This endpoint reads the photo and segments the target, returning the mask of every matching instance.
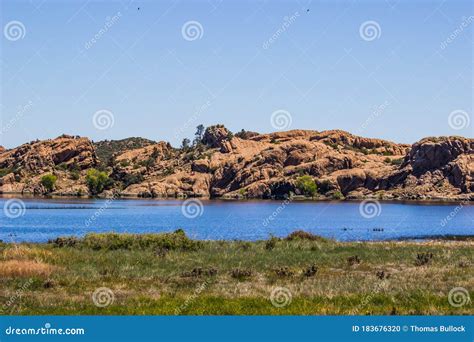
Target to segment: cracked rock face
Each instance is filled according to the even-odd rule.
[[[151,197],[199,196],[212,197],[280,198],[292,193],[297,195],[302,193],[296,186],[296,179],[302,175],[310,175],[318,186],[318,196],[332,198],[337,191],[349,198],[412,199],[474,199],[474,139],[455,137],[426,138],[412,145],[398,144],[384,140],[359,137],[340,130],[322,131],[296,130],[266,134],[254,133],[233,135],[222,125],[207,127],[203,135],[202,144],[193,148],[177,149],[165,142],[147,142],[146,146],[127,149],[123,147],[113,155],[108,165],[104,165],[114,182],[114,191],[127,195]],[[86,170],[100,165],[96,156],[95,145],[86,138],[62,136],[57,139],[33,142],[10,150],[0,150],[0,167],[3,171],[0,180],[0,190],[4,192],[38,192],[39,178],[46,173],[55,173],[58,177],[56,193],[67,194],[79,191],[84,194],[88,192],[85,182]],[[71,177],[71,169],[76,170],[75,177]]]

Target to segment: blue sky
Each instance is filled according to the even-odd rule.
[[[275,111],[285,111],[291,118],[284,129],[343,129],[359,135],[412,143],[426,136],[451,135],[474,136],[473,103],[473,40],[474,12],[471,2],[466,0],[450,1],[229,1],[63,1],[55,0],[21,1],[4,0],[2,6],[1,69],[2,90],[1,106],[2,116],[1,144],[9,148],[34,139],[53,138],[63,133],[86,136],[94,140],[113,139],[137,136],[179,144],[184,137],[191,137],[197,125],[223,124],[233,131],[243,128],[263,132],[277,131],[270,118]],[[113,125],[94,122],[94,113],[104,110],[113,118]],[[20,39],[7,29],[12,21],[21,22]],[[182,31],[190,20],[198,32],[197,36]],[[450,115],[461,116],[453,125]],[[363,26],[370,21],[368,31],[364,33]],[[370,24],[375,31],[375,36],[370,36]]]

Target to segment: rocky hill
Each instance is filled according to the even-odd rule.
[[[4,193],[17,192],[42,194],[49,191],[41,184],[41,178],[47,174],[54,174],[57,180],[51,194],[62,195],[87,195],[91,193],[89,170],[93,168],[99,170],[108,181],[100,195],[107,196],[176,197],[273,198],[309,195],[301,185],[303,180],[315,184],[318,191],[310,196],[321,199],[365,198],[394,199],[435,199],[474,200],[474,139],[455,137],[426,138],[412,145],[399,144],[379,139],[362,138],[340,130],[322,131],[297,130],[266,134],[240,132],[234,135],[221,125],[207,127],[202,136],[191,146],[174,148],[167,142],[138,141],[138,146],[133,144],[138,140],[128,140],[93,143],[86,138],[62,136],[52,140],[32,142],[0,153],[0,191]],[[96,153],[105,147],[109,154],[108,158],[98,158]]]
[[[93,143],[95,148],[98,159],[103,163],[107,164],[114,154],[118,154],[124,152],[128,150],[136,149],[157,143],[151,140],[138,137],[132,137],[128,138],[119,140],[106,140]]]

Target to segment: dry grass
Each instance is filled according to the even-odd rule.
[[[33,276],[47,277],[53,272],[54,268],[53,266],[39,261],[25,260],[9,260],[0,262],[0,277],[8,278],[21,277],[35,277]]]
[[[36,248],[32,248],[28,246],[22,245],[12,245],[11,247],[4,250],[2,254],[2,259],[9,260],[11,259],[18,260],[36,259],[38,258],[42,259],[49,256],[53,254],[51,251]]]

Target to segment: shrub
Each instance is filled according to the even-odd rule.
[[[270,239],[265,242],[265,249],[268,250],[273,250],[276,246],[277,241],[279,241],[279,239],[273,236]]]
[[[52,192],[54,189],[57,178],[55,175],[51,174],[48,174],[41,177],[41,183],[45,188],[47,192]]]
[[[305,240],[316,241],[327,242],[328,240],[324,238],[317,235],[311,234],[311,233],[300,230],[293,232],[286,237],[286,240],[290,241],[295,240]]]
[[[298,177],[296,180],[296,188],[300,190],[304,195],[312,197],[314,196],[317,190],[317,186],[314,180],[311,176],[307,175],[303,175],[305,176]]]
[[[76,170],[72,170],[74,171],[71,171],[70,176],[72,180],[78,180],[80,177],[80,172]]]
[[[399,158],[397,159],[392,159],[391,162],[392,165],[397,165],[397,166],[402,164],[404,160],[404,158]]]
[[[198,249],[202,246],[202,242],[189,239],[182,230],[178,230],[172,233],[146,234],[130,234],[108,233],[95,233],[87,234],[81,241],[80,245],[95,250],[119,250],[123,249],[128,250],[143,250],[152,249],[156,251],[160,248],[165,249],[172,250],[193,251]]]
[[[315,276],[318,270],[318,267],[314,264],[303,270],[303,275],[306,277],[311,277]]]
[[[340,200],[344,198],[344,194],[343,196],[342,192],[338,191],[335,191],[332,196],[334,198],[332,199],[339,200]]]
[[[125,159],[123,161],[122,159],[119,163],[120,166],[122,167],[126,167],[130,165],[130,161]]]
[[[212,267],[207,269],[204,269],[200,267],[196,267],[198,268],[194,268],[192,271],[188,272],[184,272],[180,275],[183,277],[199,277],[204,276],[211,277],[217,275],[218,271],[218,270]]]
[[[274,269],[275,274],[279,277],[290,277],[294,275],[294,271],[292,271],[289,267],[283,266],[285,267],[281,267]]]
[[[64,162],[63,162],[59,164],[54,167],[58,170],[65,171],[67,170],[67,164]]]
[[[95,195],[100,193],[112,185],[112,181],[104,171],[100,171],[95,169],[91,169],[87,171],[86,178],[87,185],[91,193]]]
[[[0,171],[0,177],[3,177],[8,174],[14,171],[12,170],[14,169],[8,168],[1,168]]]
[[[234,269],[232,269],[230,273],[231,277],[237,279],[242,280],[244,279],[252,276],[252,271],[248,269],[244,269],[236,268]]]
[[[415,261],[415,265],[417,266],[421,266],[429,264],[433,258],[433,253],[418,253]]]
[[[79,239],[73,236],[69,236],[71,237],[59,237],[53,240],[49,240],[48,243],[60,248],[65,247],[74,247],[78,243]]]
[[[360,264],[361,260],[357,255],[353,256],[350,256],[347,260],[347,261],[349,265],[350,266],[357,265],[355,264]]]
[[[140,174],[126,174],[123,178],[122,180],[125,188],[133,184],[135,184],[139,183],[143,181],[143,176]]]

